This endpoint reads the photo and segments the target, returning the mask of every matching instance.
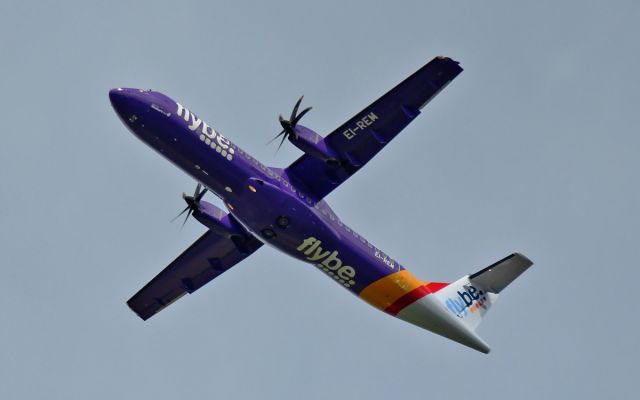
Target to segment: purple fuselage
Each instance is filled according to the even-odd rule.
[[[112,105],[124,123],[135,135],[181,169],[215,193],[224,203],[232,216],[246,229],[262,241],[296,258],[314,265],[356,295],[372,283],[404,268],[340,221],[325,201],[308,195],[303,187],[292,184],[283,169],[267,167],[238,147],[182,105],[158,92],[136,89],[117,88],[109,92]]]

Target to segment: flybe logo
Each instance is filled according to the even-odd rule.
[[[326,274],[332,277],[341,284],[348,288],[354,285],[356,272],[354,268],[344,264],[339,257],[338,251],[325,250],[320,246],[322,242],[314,237],[305,238],[297,248],[297,250],[306,256],[307,260],[314,262],[318,268],[322,269]]]
[[[176,103],[177,107],[177,115],[183,118],[186,123],[187,122],[189,130],[200,133],[200,140],[213,149],[223,157],[230,161],[232,160],[236,150],[231,145],[230,141],[210,126],[204,121],[200,119],[186,108],[179,103]]]
[[[467,316],[469,312],[473,313],[477,312],[479,308],[487,308],[486,302],[487,300],[486,294],[482,291],[471,285],[465,285],[463,291],[457,291],[457,298],[448,298],[445,303],[447,307],[452,313],[461,318]]]

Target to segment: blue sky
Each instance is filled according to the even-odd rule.
[[[0,148],[0,304],[0,398],[82,399],[208,397],[227,398],[449,398],[491,394],[491,398],[620,398],[635,391],[637,345],[638,201],[640,83],[638,79],[640,6],[635,2],[385,2],[135,2],[7,2],[0,4],[2,144]],[[275,146],[264,144],[280,130],[276,115],[287,114],[301,93],[313,108],[304,124],[325,135],[439,53],[458,59],[465,70],[417,119],[365,168],[327,199],[343,220],[422,279],[449,282],[518,250],[537,264],[504,292],[478,332],[494,349],[485,356],[376,311],[310,267],[265,247],[232,271],[144,323],[126,308],[125,301],[205,230],[193,220],[183,230],[168,221],[184,207],[180,194],[194,190],[195,182],[128,133],[109,105],[107,90],[120,86],[152,88],[177,99],[266,165],[287,166],[300,152],[289,144],[274,157]]]

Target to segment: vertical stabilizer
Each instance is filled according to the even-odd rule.
[[[395,316],[406,321],[484,353],[488,353],[491,349],[486,342],[476,334],[475,330],[502,290],[516,278],[532,265],[531,261],[521,254],[515,253],[474,274],[465,276],[454,282],[443,287],[438,286],[436,290],[418,299],[399,311]]]
[[[500,292],[528,268],[532,265],[531,261],[521,254],[515,253],[471,275],[465,276],[434,294],[452,314],[464,322],[471,330],[475,330],[497,298]]]

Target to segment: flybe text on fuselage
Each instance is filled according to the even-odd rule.
[[[347,265],[343,265],[342,261],[339,257],[338,251],[323,250],[320,246],[322,242],[314,237],[305,238],[297,248],[297,250],[304,254],[307,260],[314,262],[316,266],[332,277],[341,284],[348,288],[356,284],[355,280],[356,272],[354,268]]]
[[[186,108],[179,103],[176,103],[177,107],[177,115],[183,118],[190,130],[200,134],[200,140],[204,142],[218,153],[231,162],[235,153],[235,149],[229,140],[207,124],[206,122],[200,119]]]

